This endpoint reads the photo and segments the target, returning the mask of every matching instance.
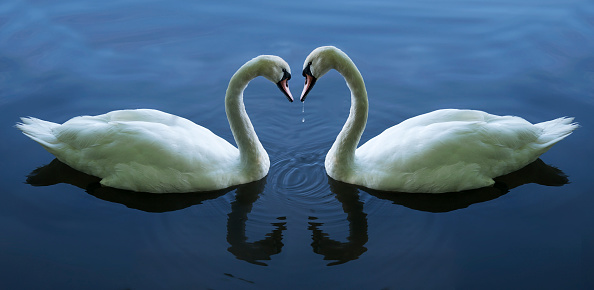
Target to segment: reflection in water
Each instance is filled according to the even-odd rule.
[[[363,211],[364,204],[359,199],[359,192],[357,188],[347,184],[334,181],[333,179],[329,178],[330,190],[336,194],[336,198],[342,205],[343,210],[347,215],[347,220],[349,224],[349,235],[346,242],[340,242],[332,239],[319,228],[324,223],[313,222],[309,222],[310,226],[308,229],[312,231],[313,244],[311,244],[314,252],[323,255],[325,260],[335,260],[335,262],[329,263],[328,266],[341,264],[356,259],[368,249],[363,246],[368,242],[367,231],[367,215]],[[316,219],[311,216],[310,219]]]
[[[282,231],[286,229],[285,222],[273,223],[275,229],[262,240],[251,243],[247,242],[246,229],[247,216],[251,211],[254,203],[262,192],[266,183],[266,177],[258,181],[221,190],[205,192],[160,194],[136,192],[102,186],[99,182],[100,178],[89,175],[74,169],[56,159],[49,164],[34,170],[27,178],[27,183],[36,186],[47,186],[62,183],[70,184],[86,190],[86,192],[100,199],[121,204],[131,208],[147,212],[165,212],[178,210],[202,203],[204,201],[217,198],[236,188],[236,199],[231,205],[233,210],[228,214],[227,231],[227,241],[231,246],[228,250],[239,259],[258,265],[267,265],[258,260],[270,260],[270,256],[282,252]]]
[[[227,249],[239,259],[255,264],[264,266],[268,265],[258,260],[270,260],[272,255],[280,253],[283,247],[282,238],[282,232],[286,229],[285,222],[272,223],[275,229],[268,233],[264,239],[254,242],[247,242],[246,227],[247,215],[251,212],[254,202],[258,199],[259,195],[264,189],[265,182],[259,183],[252,183],[247,186],[239,187],[236,192],[236,200],[231,204],[232,208],[231,213],[228,214],[227,231],[227,241],[232,246]],[[284,220],[282,216],[279,220]]]
[[[332,239],[319,228],[324,223],[316,222],[309,222],[313,241],[312,246],[315,253],[323,255],[325,260],[335,260],[327,266],[341,264],[356,259],[367,250],[364,246],[368,240],[367,225],[367,215],[363,211],[364,204],[359,199],[359,189],[364,190],[371,195],[412,209],[434,213],[447,212],[468,207],[473,204],[492,200],[506,194],[509,190],[524,184],[535,183],[548,186],[561,186],[568,183],[568,177],[560,170],[546,164],[539,159],[517,171],[497,178],[495,186],[459,192],[435,194],[389,192],[372,190],[340,182],[328,177],[331,191],[335,194],[336,199],[341,203],[349,224],[349,235],[346,242],[340,242]],[[318,218],[310,217],[313,221]]]
[[[200,204],[204,201],[217,198],[234,189],[230,188],[215,191],[191,193],[182,193],[160,194],[137,192],[125,190],[102,186],[99,182],[100,178],[86,174],[70,167],[55,158],[52,162],[45,166],[36,169],[28,175],[26,182],[34,186],[47,186],[62,183],[70,184],[86,190],[87,193],[103,200],[122,204],[130,208],[148,212],[165,212],[179,210],[195,205]]]
[[[506,194],[509,190],[524,184],[533,183],[549,186],[561,186],[568,183],[567,177],[561,170],[545,164],[542,160],[538,160],[515,172],[496,178],[496,186],[453,193],[431,194],[387,192],[371,190],[344,183],[328,178],[330,189],[341,204],[349,226],[349,234],[345,243],[333,239],[321,229],[324,224],[311,216],[308,229],[312,231],[312,247],[314,252],[324,256],[324,260],[333,260],[328,266],[341,264],[356,259],[367,251],[368,231],[367,215],[364,211],[364,204],[359,198],[359,191],[363,190],[371,195],[412,209],[436,213],[447,212],[467,207],[473,204],[488,201]],[[236,188],[236,199],[231,204],[231,211],[228,215],[227,226],[227,242],[231,245],[228,249],[236,258],[253,264],[267,266],[261,260],[270,260],[272,255],[280,253],[283,247],[282,234],[286,229],[284,217],[279,217],[280,222],[272,223],[274,229],[262,239],[254,242],[247,242],[246,225],[249,214],[265,187],[266,179],[222,190],[209,192],[161,194],[142,193],[100,186],[98,177],[88,175],[74,169],[55,159],[49,164],[35,170],[28,176],[27,183],[36,186],[45,186],[61,183],[68,183],[84,189],[90,194],[103,200],[122,204],[128,207],[148,212],[164,212],[182,209],[219,197]]]
[[[568,183],[568,177],[560,170],[544,163],[541,159],[537,160],[518,170],[509,174],[495,178],[496,184],[492,187],[488,187],[458,192],[437,194],[425,193],[403,193],[379,191],[367,189],[365,191],[378,198],[392,201],[393,203],[402,205],[408,208],[422,211],[438,213],[451,211],[468,207],[473,204],[487,201],[495,199],[507,193],[512,189],[525,184],[534,183],[547,186],[561,186]]]

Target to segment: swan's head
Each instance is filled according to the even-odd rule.
[[[289,88],[288,82],[291,78],[291,73],[289,65],[281,58],[277,56],[271,55],[261,55],[246,63],[246,65],[253,66],[256,70],[258,75],[262,76],[271,81],[277,84],[277,85],[290,102],[293,102],[293,98]]]
[[[303,102],[308,94],[316,83],[317,79],[321,77],[332,69],[340,65],[341,59],[349,59],[347,55],[339,49],[333,46],[323,46],[315,49],[309,54],[304,63],[303,68],[303,76],[306,78],[304,88],[301,95],[301,101]]]

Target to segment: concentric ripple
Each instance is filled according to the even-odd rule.
[[[324,160],[327,148],[324,144],[313,145],[308,148],[302,148],[288,150],[275,154],[271,163],[271,169],[268,178],[268,186],[292,205],[300,207],[311,207],[330,202],[335,199],[328,189],[328,178],[324,166]]]

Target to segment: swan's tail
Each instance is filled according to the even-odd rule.
[[[543,131],[539,138],[537,142],[547,150],[552,146],[572,133],[572,131],[579,127],[578,123],[573,123],[574,118],[566,117],[562,117],[549,121],[535,124],[535,126],[541,128]]]
[[[51,148],[56,146],[59,142],[53,133],[53,129],[61,125],[58,124],[31,117],[26,118],[21,118],[22,123],[17,123],[16,127],[20,130],[26,135],[33,140],[37,142],[46,148]]]

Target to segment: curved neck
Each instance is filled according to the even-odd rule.
[[[351,106],[348,118],[332,147],[328,154],[333,154],[336,160],[344,164],[350,164],[353,162],[355,153],[361,137],[365,128],[368,114],[368,99],[364,81],[358,69],[348,56],[339,54],[336,59],[334,67],[344,78],[351,92]]]
[[[258,138],[251,122],[247,114],[243,100],[243,93],[249,82],[259,75],[256,69],[253,65],[246,64],[239,69],[232,77],[230,81],[226,92],[225,103],[226,113],[231,130],[239,150],[241,160],[243,165],[257,164],[262,157],[268,157],[264,149]]]

